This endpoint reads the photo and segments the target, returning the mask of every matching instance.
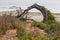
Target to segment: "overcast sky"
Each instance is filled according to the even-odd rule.
[[[17,6],[19,6],[23,9],[25,9],[29,6],[35,3],[39,4],[40,5],[44,6],[50,10],[52,11],[50,12],[59,13],[60,13],[60,0],[0,0],[0,9],[4,7]]]

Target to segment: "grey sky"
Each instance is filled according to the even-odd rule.
[[[29,6],[35,3],[39,4],[40,5],[44,6],[50,10],[52,11],[50,12],[59,13],[60,13],[60,0],[0,0],[0,7],[6,7],[15,6],[19,6],[23,9],[25,9]]]

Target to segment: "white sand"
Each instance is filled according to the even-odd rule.
[[[28,19],[33,19],[39,22],[43,21],[43,15],[38,15],[40,14],[36,15],[38,14],[34,15],[28,15]],[[59,22],[60,22],[60,15],[53,14],[55,18],[56,21]]]

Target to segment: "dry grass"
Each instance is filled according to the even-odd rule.
[[[44,30],[40,30],[39,28],[34,28],[34,26],[32,25],[32,23],[29,23],[29,22],[22,22],[22,21],[20,21],[19,19],[17,19],[14,17],[10,15],[4,15],[0,17],[0,35],[2,35],[2,36],[0,36],[0,40],[9,40],[10,38],[11,40],[13,39],[13,40],[17,39],[16,36],[18,34],[16,32],[17,31],[16,28],[19,28],[19,27],[24,27],[26,32],[29,32],[32,33],[36,35],[38,33],[40,32],[40,34],[45,35],[45,31]],[[37,30],[35,31],[35,30]],[[13,38],[11,39],[11,38]],[[39,31],[40,30],[40,31]],[[38,32],[37,31],[38,31]],[[4,35],[3,34],[4,34]]]

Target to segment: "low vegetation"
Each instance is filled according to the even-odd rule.
[[[40,22],[36,22],[36,20],[33,24],[34,27],[37,27],[43,30],[45,30],[46,34],[47,33],[44,37],[43,34],[41,37],[40,34],[36,35],[34,35],[31,33],[26,32],[24,28],[19,28],[18,31],[18,36],[19,40],[60,40],[60,28],[59,30],[60,26],[59,23],[56,22],[54,17],[51,13],[50,11],[46,11],[48,12],[48,17],[47,21]],[[22,27],[21,25],[20,27]],[[23,24],[24,24],[24,23],[23,22]],[[43,36],[43,37],[42,38],[42,36]]]
[[[30,23],[31,24],[30,29],[31,29],[30,32],[27,32],[25,28],[27,27],[25,26],[29,23],[27,21],[26,23],[26,19],[22,17],[20,19],[16,19],[16,18],[10,15],[3,15],[1,19],[0,20],[0,35],[4,35],[3,34],[5,35],[6,31],[10,29],[17,29],[17,33],[16,38],[17,36],[18,40],[60,40],[60,31],[59,27],[60,29],[60,24],[56,22],[54,17],[49,10],[47,11],[48,15],[48,19],[45,21],[41,22],[37,22],[35,21],[34,23]],[[40,34],[35,30],[36,28],[37,30],[37,28],[45,31],[47,33],[44,35]],[[35,31],[31,32],[32,28],[32,27],[35,28],[35,29],[33,29]],[[29,25],[28,26],[29,28]],[[38,30],[38,31],[39,31],[40,30]],[[36,32],[37,32],[37,33],[36,34]],[[40,31],[40,33],[41,33],[41,32]],[[41,37],[41,35],[42,35],[42,36]]]
[[[44,30],[48,33],[53,33],[59,30],[60,26],[59,27],[59,23],[56,22],[54,17],[50,11],[49,10],[47,11],[48,15],[48,19],[46,21],[40,22],[36,22],[35,21],[34,26],[39,27],[39,28]]]

